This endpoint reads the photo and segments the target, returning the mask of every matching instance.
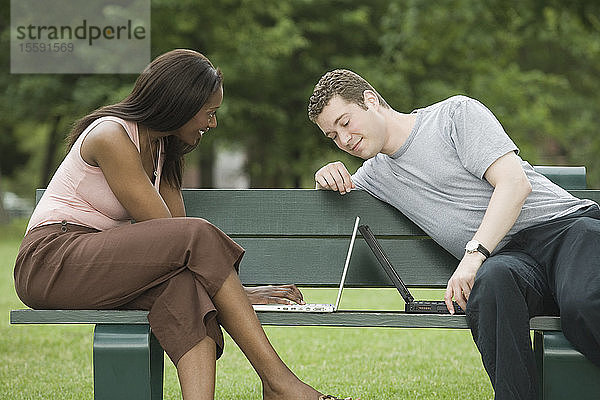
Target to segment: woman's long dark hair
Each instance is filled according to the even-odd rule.
[[[192,50],[178,49],[166,53],[153,60],[138,77],[132,91],[127,98],[118,103],[99,108],[76,122],[68,137],[69,150],[81,134],[94,120],[106,116],[114,116],[141,124],[153,130],[165,132],[178,129],[191,119],[200,110],[207,100],[222,84],[223,77],[221,71],[213,66],[206,56]],[[163,169],[163,174],[170,185],[181,188],[183,171],[183,155],[195,148],[184,143],[174,136],[169,136],[165,139],[165,159]]]

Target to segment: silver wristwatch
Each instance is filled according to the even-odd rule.
[[[479,242],[476,240],[471,240],[465,245],[465,250],[468,254],[472,254],[478,252],[482,254],[487,258],[490,256],[490,252]]]

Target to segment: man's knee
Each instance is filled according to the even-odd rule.
[[[600,367],[600,300],[597,295],[596,297],[587,294],[582,296],[571,296],[567,301],[563,301],[560,306],[561,327],[566,338],[593,363]]]
[[[512,272],[510,266],[510,260],[502,255],[497,255],[486,260],[481,266],[475,278],[474,285],[474,291],[476,288],[480,291],[490,293],[503,289],[507,283],[513,280]]]
[[[528,268],[529,261],[521,259],[526,256],[508,254],[498,254],[487,259],[480,268],[475,278],[474,285],[467,306],[467,311],[473,310],[483,311],[485,308],[489,312],[493,311],[500,305],[513,302],[518,298],[522,298],[527,295],[527,287],[533,285],[539,285],[535,279],[535,273]]]
[[[596,246],[600,244],[600,220],[588,217],[583,217],[576,220],[569,230],[568,239],[572,240],[575,243],[579,243],[587,245],[591,244]]]
[[[496,308],[498,297],[502,295],[502,290],[503,282],[510,278],[508,270],[503,262],[495,257],[492,257],[485,261],[480,268],[475,278],[474,283],[467,305],[467,315],[474,313],[484,312],[487,313]]]
[[[560,316],[564,323],[591,327],[600,330],[600,316],[600,290],[596,290],[583,293],[572,293],[560,302]]]

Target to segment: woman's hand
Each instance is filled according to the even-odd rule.
[[[302,294],[298,288],[293,283],[288,285],[268,286],[244,287],[251,304],[305,304]]]

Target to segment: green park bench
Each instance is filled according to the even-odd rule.
[[[356,215],[373,229],[407,286],[422,288],[444,288],[458,262],[395,209],[362,191],[354,191],[344,196],[334,192],[298,189],[248,189],[244,190],[186,189],[183,194],[188,215],[207,219],[220,228],[246,249],[239,275],[245,285],[281,284],[294,283],[301,287],[337,287]],[[162,349],[150,330],[146,311],[94,310],[42,310],[23,309],[10,311],[11,324],[94,324],[93,361],[95,399],[162,399],[164,358]],[[534,349],[539,368],[543,399],[600,399],[600,370],[569,344],[561,333],[559,317],[534,317],[529,324],[534,332]],[[344,310],[333,313],[257,313],[263,325],[302,326],[368,327],[468,329],[465,316],[407,314],[402,311],[359,311]],[[362,238],[358,234],[346,281],[346,287],[367,288],[393,287]],[[535,167],[578,197],[600,201],[600,190],[586,190],[585,167]]]

